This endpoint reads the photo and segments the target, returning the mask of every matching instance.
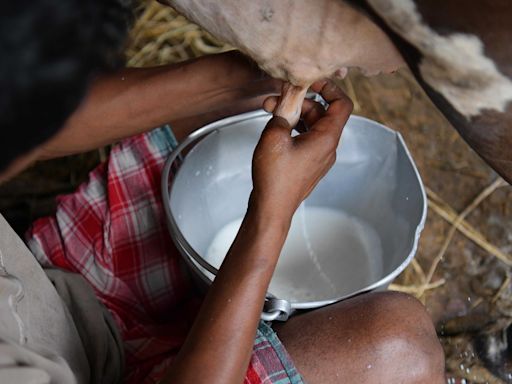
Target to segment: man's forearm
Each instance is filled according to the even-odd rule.
[[[283,215],[267,214],[263,208],[251,206],[238,234],[206,298],[196,321],[174,365],[163,383],[241,383],[245,375],[251,354],[256,330],[264,302],[264,298],[290,225],[290,218]]]
[[[139,68],[125,69],[113,74],[103,76],[94,81],[86,97],[75,113],[68,120],[64,128],[53,138],[43,146],[42,157],[49,158],[85,151],[109,144],[126,137],[143,132],[166,123],[177,122],[178,127],[189,129],[192,123],[201,124],[224,116],[230,112],[237,113],[259,106],[264,96],[274,92],[278,87],[268,79],[255,82],[254,75],[257,71],[250,66],[245,58],[239,58],[234,54],[215,55],[176,65],[151,68]]]

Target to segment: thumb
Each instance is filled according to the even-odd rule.
[[[289,136],[290,132],[291,134],[292,128],[288,121],[284,117],[278,116],[273,116],[268,122],[263,132],[265,134],[267,134],[271,132],[284,132],[288,134]]]

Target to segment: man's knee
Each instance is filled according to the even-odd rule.
[[[407,377],[407,382],[414,383],[442,383],[444,379],[444,354],[431,319],[424,306],[412,296],[396,292],[383,292],[371,295],[374,319],[375,345],[379,359],[385,359],[390,364],[390,368],[398,373],[403,377]]]

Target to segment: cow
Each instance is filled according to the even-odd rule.
[[[225,0],[221,1],[201,0],[163,0],[218,38],[236,47],[256,61],[261,68],[273,76],[288,81],[283,86],[283,92],[274,114],[284,117],[293,125],[298,119],[298,111],[309,85],[320,78],[345,76],[349,68],[359,68],[367,75],[393,72],[405,62],[411,69],[417,80],[437,107],[473,149],[508,182],[512,183],[512,68],[510,41],[512,37],[512,2],[508,0],[487,0],[475,1],[453,0],[367,0],[363,1],[335,0]]]

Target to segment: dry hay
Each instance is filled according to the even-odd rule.
[[[126,50],[127,62],[128,66],[138,67],[159,65],[178,62],[208,54],[217,53],[233,49],[231,47],[219,41],[196,25],[190,22],[171,8],[152,1],[153,2],[144,2],[140,5],[138,10],[140,14],[130,34],[130,43]]]
[[[512,256],[506,254],[497,247],[489,242],[482,234],[468,223],[465,218],[498,188],[508,185],[503,179],[498,178],[482,191],[478,195],[459,215],[434,192],[427,187],[428,205],[430,209],[451,224],[442,246],[426,274],[418,263],[413,262],[404,273],[413,273],[418,277],[414,279],[418,283],[405,286],[403,285],[391,284],[390,289],[396,290],[409,293],[414,295],[418,298],[423,299],[425,291],[439,287],[444,283],[443,279],[432,282],[434,274],[440,262],[443,258],[453,238],[454,234],[458,231],[483,249],[491,255],[497,258],[508,266],[512,266]]]

